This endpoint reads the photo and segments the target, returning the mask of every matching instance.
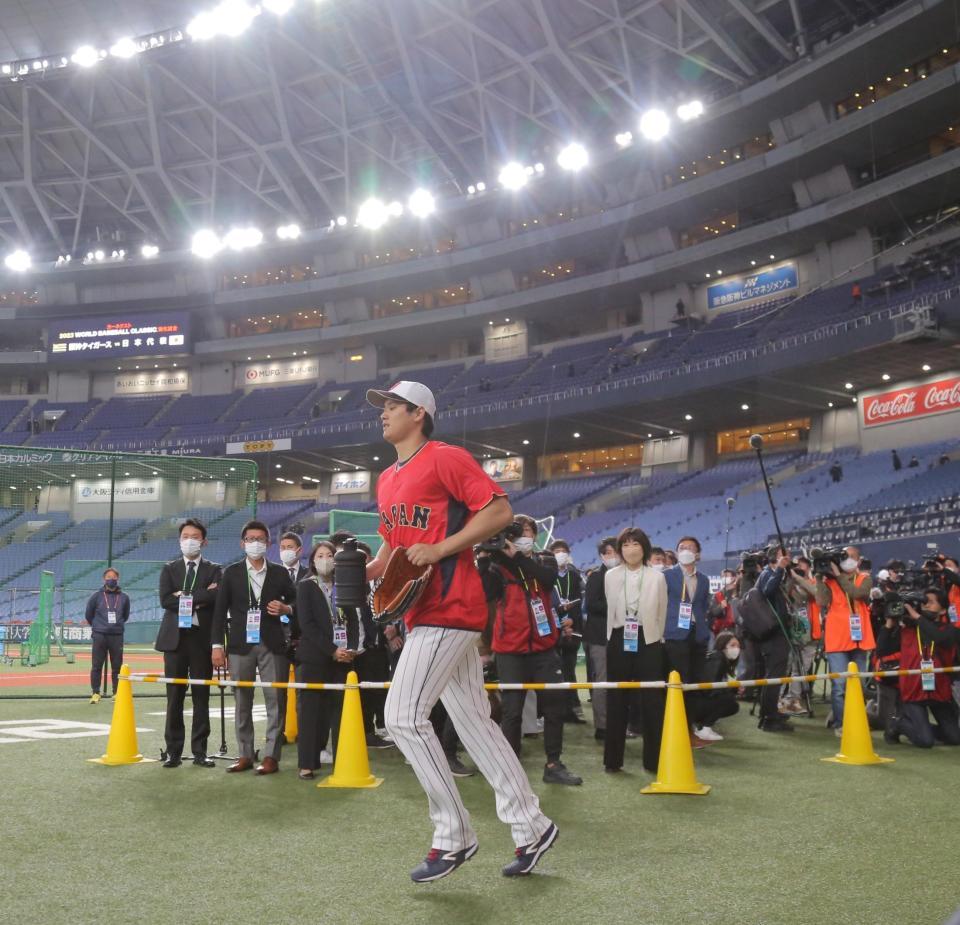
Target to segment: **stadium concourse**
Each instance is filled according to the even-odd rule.
[[[957,898],[926,871],[948,860],[959,751],[960,517],[960,133],[960,0],[616,0],[494,0],[482,4],[411,0],[183,0],[57,4],[0,0],[0,423],[0,751],[5,919],[48,923],[209,918],[365,923],[800,922],[958,922]],[[217,690],[191,689],[155,678],[209,675],[229,637],[229,675],[316,683],[358,670],[360,681],[411,690],[402,655],[424,644],[416,608],[382,628],[334,602],[323,561],[352,534],[376,553],[385,534],[409,526],[376,491],[403,482],[395,448],[412,447],[430,402],[434,438],[455,447],[417,486],[447,493],[428,513],[439,544],[479,494],[509,496],[515,531],[437,569],[489,609],[479,649],[488,678],[541,677],[605,684],[644,679],[645,689],[490,694],[491,713],[519,754],[544,816],[537,814],[482,699],[433,710],[426,737],[433,771],[372,687],[340,711],[337,693]],[[432,844],[425,792],[439,779],[445,807],[462,798],[481,848]],[[499,820],[489,784],[519,788],[530,844],[515,844]],[[420,396],[384,427],[368,391]],[[504,749],[494,771],[459,741],[484,741],[480,728]],[[379,788],[336,789],[364,754]],[[87,761],[128,747],[151,760],[109,767]],[[310,651],[309,622],[315,609],[334,653]],[[674,789],[679,766],[706,796],[641,794]],[[712,691],[664,689],[671,669],[686,683],[729,683]],[[480,609],[436,618],[483,624]],[[863,680],[827,679],[853,662]],[[246,562],[250,600],[236,601]],[[443,657],[410,666],[429,674]]]

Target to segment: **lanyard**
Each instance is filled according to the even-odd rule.
[[[917,626],[916,630],[918,646],[920,653],[920,657],[922,661],[925,660],[933,661],[933,657],[935,642],[930,642],[930,652],[928,658],[924,659],[923,645],[919,628]]]
[[[108,611],[112,611],[116,612],[117,606],[118,601],[119,603],[120,591],[115,596],[113,604],[110,604],[106,591],[104,591],[103,594],[104,602],[106,606]]]
[[[518,564],[517,569],[521,581],[529,597],[530,594],[530,590],[525,576],[521,567]],[[533,587],[534,593],[539,594],[539,586],[535,578],[533,581]]]
[[[329,593],[317,575],[316,580],[317,584],[328,603],[333,619],[341,625],[344,621],[344,617],[341,609],[336,604],[336,586],[331,584]]]
[[[262,583],[259,596],[254,596],[253,585],[249,569],[247,569],[246,574],[248,586],[249,597],[249,601],[253,606],[249,609],[260,608],[260,602],[262,597],[263,585]],[[266,570],[264,576],[264,585],[266,578]]]
[[[687,576],[686,572],[681,569],[682,588],[681,591],[681,603],[686,603],[687,601],[688,588],[687,587]]]
[[[639,605],[641,597],[642,585],[644,574],[644,570],[642,566],[639,572],[639,579],[636,600],[632,615],[637,616],[639,609]],[[628,569],[624,565],[624,580],[623,591],[625,607],[628,616],[632,614],[627,594],[627,579]]]
[[[195,565],[192,581],[189,588],[187,588],[187,579],[189,575],[189,566],[187,566],[185,573],[184,581],[182,589],[183,592],[192,592],[195,586],[199,569],[199,560]]]
[[[569,569],[564,577],[565,581],[565,588],[563,596],[565,600],[569,600],[571,587],[571,583],[572,577]]]

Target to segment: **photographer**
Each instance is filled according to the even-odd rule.
[[[714,650],[707,655],[702,681],[712,683],[727,682],[735,675],[736,666],[741,654],[741,642],[732,631],[722,631],[716,637]],[[739,710],[735,689],[729,688],[710,691],[704,694],[701,716],[702,725],[697,732],[699,737],[712,741],[722,741],[723,737],[713,727],[719,719],[735,715]]]
[[[854,662],[860,672],[866,671],[869,652],[876,646],[868,606],[872,584],[871,576],[857,572],[860,551],[851,545],[838,554],[824,554],[819,558],[815,555],[816,597],[824,624],[824,650],[830,672],[846,672],[849,662]],[[829,723],[839,738],[842,734],[845,679],[836,679],[831,682],[832,717]]]
[[[714,593],[707,614],[711,631],[715,638],[722,632],[734,630],[735,625],[734,602],[736,598],[738,581],[736,571],[726,567],[721,574],[721,588]],[[714,647],[718,646],[715,640]]]
[[[822,629],[815,597],[816,583],[811,576],[811,561],[804,556],[795,557],[786,594],[788,603],[793,615],[793,639],[795,643],[796,665],[797,673],[810,675],[822,635]],[[781,712],[794,715],[805,715],[809,711],[803,699],[805,693],[809,691],[809,682],[793,681],[779,704]]]
[[[780,546],[770,550],[767,563],[758,579],[756,587],[776,617],[776,625],[768,634],[756,639],[763,678],[777,678],[786,676],[790,645],[788,633],[792,624],[792,616],[787,601],[787,591],[790,583],[789,572],[793,564],[788,552]],[[760,729],[769,732],[793,732],[786,715],[779,712],[779,686],[766,685],[760,695]]]
[[[957,560],[948,558],[939,553],[924,560],[923,569],[928,575],[933,586],[940,588],[947,594],[948,610],[952,607],[951,622],[957,623],[960,618],[960,577],[958,573]]]
[[[899,588],[906,566],[900,560],[890,560],[877,574],[877,582],[871,591],[870,618],[878,646],[874,656],[874,666],[877,671],[895,670],[900,668],[900,648],[881,648],[881,639],[884,629],[884,624],[891,602],[899,602]],[[882,677],[877,680],[877,717],[885,731],[885,739],[889,742],[897,741],[895,728],[900,712],[899,679]]]
[[[569,545],[563,540],[555,540],[547,548],[556,560],[558,568],[557,580],[553,592],[553,604],[561,622],[571,620],[572,634],[561,634],[558,646],[564,681],[572,683],[577,682],[576,665],[583,631],[582,608],[583,581],[580,572],[572,563]],[[579,724],[585,723],[578,692],[572,689],[567,695],[569,705],[564,721]]]
[[[533,550],[538,527],[533,519],[523,515],[515,515],[512,535],[508,526],[503,548],[492,552],[490,565],[483,579],[487,600],[496,603],[492,646],[501,683],[554,683],[562,681],[562,668],[556,645],[561,633],[552,604],[552,594],[557,578],[556,562],[552,555],[538,557]],[[538,698],[544,717],[544,746],[547,759],[543,775],[544,782],[578,786],[583,780],[568,771],[560,760],[563,739],[564,691],[539,691]],[[523,705],[526,691],[502,691],[502,729],[507,740],[516,753],[520,754]],[[568,635],[572,630],[572,623],[567,619],[563,631]]]
[[[957,634],[947,618],[947,596],[941,588],[928,588],[924,593],[924,601],[919,610],[909,601],[904,602],[903,615],[899,621],[888,614],[879,635],[878,650],[881,654],[899,652],[900,668],[907,669],[949,667],[955,664],[957,655],[956,640]],[[937,741],[950,745],[960,745],[960,725],[958,721],[958,708],[953,699],[951,689],[952,680],[949,673],[904,676],[899,679],[901,703],[900,714],[885,734],[885,740],[892,744],[903,734],[917,747],[930,748]],[[929,721],[931,712],[936,722],[935,726]]]

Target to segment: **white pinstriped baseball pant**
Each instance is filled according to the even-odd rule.
[[[455,852],[473,845],[478,840],[429,717],[435,702],[440,698],[467,752],[495,791],[497,815],[511,827],[512,838],[518,847],[536,842],[552,822],[542,813],[521,764],[491,716],[477,646],[479,634],[470,631],[419,625],[408,634],[388,692],[385,709],[386,726],[398,747],[409,761],[428,798],[430,817],[434,824],[433,848]]]

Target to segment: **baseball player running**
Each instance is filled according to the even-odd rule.
[[[383,436],[397,450],[397,462],[380,476],[377,491],[383,547],[368,567],[369,580],[382,576],[392,548],[403,546],[413,565],[434,565],[433,574],[423,593],[405,616],[408,633],[386,701],[385,716],[388,731],[411,765],[428,798],[434,833],[431,851],[410,874],[415,883],[431,882],[446,877],[478,852],[477,838],[428,715],[440,698],[466,749],[495,792],[498,817],[511,827],[516,857],[502,869],[505,876],[528,875],[558,837],[558,827],[544,814],[514,751],[490,716],[476,641],[488,618],[485,597],[472,555],[472,546],[491,537],[512,521],[512,511],[505,495],[465,450],[430,439],[437,406],[431,390],[419,382],[399,381],[385,391],[369,390],[366,399],[381,410]]]

